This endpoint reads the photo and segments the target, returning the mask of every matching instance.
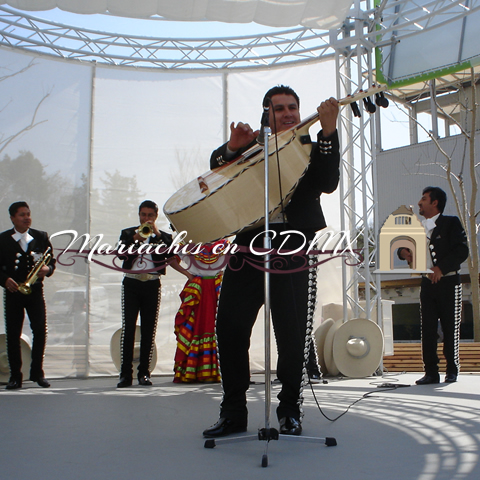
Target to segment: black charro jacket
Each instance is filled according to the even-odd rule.
[[[433,265],[439,267],[443,275],[451,272],[460,270],[461,263],[465,261],[469,254],[469,250],[466,237],[465,232],[458,217],[454,216],[445,216],[441,214],[436,221],[436,225],[431,234],[429,251],[432,259]]]
[[[119,242],[128,247],[136,244],[136,248],[131,250],[135,250],[142,244],[139,242],[134,240],[134,236],[139,226],[127,228],[121,231]],[[170,253],[152,253],[152,260],[155,266],[155,271],[149,272],[165,275],[165,263],[166,259],[174,255]],[[172,244],[173,240],[171,235],[160,230],[160,236],[152,235],[149,242],[152,245],[164,245],[169,246]],[[123,260],[122,269],[127,271],[131,270],[134,262],[138,255],[139,254],[133,254],[119,255]],[[158,251],[167,250],[164,248],[159,248]]]
[[[50,247],[53,256],[53,248],[46,232],[30,228],[27,232],[34,238],[29,243],[25,253],[17,241],[12,236],[15,232],[14,228],[0,233],[0,284],[3,288],[8,278],[12,278],[18,284],[23,283],[32,269],[35,267],[36,259]],[[51,276],[55,269],[56,261],[53,257],[49,263],[50,272],[46,276]],[[42,285],[43,278],[39,278],[34,285]]]
[[[312,143],[312,149],[309,164],[305,173],[300,180],[290,201],[285,209],[286,216],[289,227],[296,230],[314,232],[327,226],[320,202],[321,193],[331,193],[336,190],[339,182],[340,174],[339,166],[340,160],[338,132],[333,133],[329,138],[324,138],[321,130],[317,137],[318,142]],[[226,143],[212,153],[209,167],[213,170],[232,160],[226,160],[227,143]],[[248,146],[236,152],[235,159],[256,144],[256,140]]]

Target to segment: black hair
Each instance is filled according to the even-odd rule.
[[[283,85],[278,85],[271,88],[265,95],[262,103],[263,107],[270,107],[271,99],[274,95],[283,94],[292,95],[295,99],[299,108],[300,101],[298,96],[294,90],[291,87]]]
[[[400,253],[401,253],[402,250],[406,250],[411,253],[411,250],[409,248],[405,247],[401,247],[397,249],[397,255],[399,259],[404,261],[405,259],[401,257]]]
[[[437,207],[441,214],[443,213],[447,200],[447,196],[444,190],[438,187],[429,186],[423,189],[422,195],[428,193],[432,202],[436,200],[438,202]]]
[[[157,215],[158,213],[158,205],[154,202],[150,200],[146,200],[142,202],[139,207],[139,213],[142,208],[150,208],[154,210]]]
[[[9,214],[11,217],[15,216],[15,215],[20,208],[25,207],[29,209],[30,209],[29,205],[24,201],[18,201],[20,202],[15,202],[10,205],[9,210]]]

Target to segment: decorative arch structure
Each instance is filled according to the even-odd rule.
[[[394,262],[399,248],[407,248],[411,250],[413,258],[412,264],[408,267],[416,272],[426,272],[426,261],[427,247],[425,230],[422,224],[411,208],[402,205],[387,218],[380,231],[379,238],[379,251],[380,255],[379,268],[380,272],[388,272],[395,269]]]

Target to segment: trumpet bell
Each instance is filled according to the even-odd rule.
[[[26,295],[27,295],[31,294],[32,290],[30,285],[26,284],[20,284],[18,287],[18,291],[23,294]]]
[[[152,225],[148,223],[143,223],[145,224],[141,224],[138,228],[138,233],[142,238],[146,238],[150,237],[153,233],[153,227]]]

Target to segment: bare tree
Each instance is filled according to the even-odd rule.
[[[48,120],[37,121],[38,112],[43,102],[49,97],[51,92],[48,92],[41,98],[34,109],[32,116],[28,125],[26,125],[17,132],[7,136],[4,133],[0,132],[0,155],[9,144],[23,134],[34,128],[38,125],[47,121]],[[29,64],[25,67],[10,74],[5,75],[0,77],[0,82],[4,81],[11,78],[19,75],[23,73],[34,66],[35,64],[34,60],[31,60]],[[6,107],[10,104],[11,100],[5,104],[1,106],[0,110],[0,114],[4,111]]]
[[[477,102],[475,70],[470,68],[470,95],[464,91],[464,100],[460,106],[467,113],[467,121],[465,125],[458,121],[441,107],[435,98],[435,106],[442,114],[446,118],[459,129],[468,147],[465,149],[459,171],[454,171],[452,155],[445,151],[437,137],[414,118],[410,116],[420,128],[424,130],[444,158],[444,163],[435,163],[441,170],[441,176],[446,179],[453,197],[458,215],[466,232],[469,248],[469,255],[467,262],[471,283],[474,330],[474,341],[480,341],[480,307],[479,254],[478,235],[480,224],[478,217],[480,212],[476,210],[478,202],[478,185],[477,170],[480,163],[476,161],[475,152],[475,138],[478,106]],[[471,183],[469,192],[465,181],[466,179]]]

